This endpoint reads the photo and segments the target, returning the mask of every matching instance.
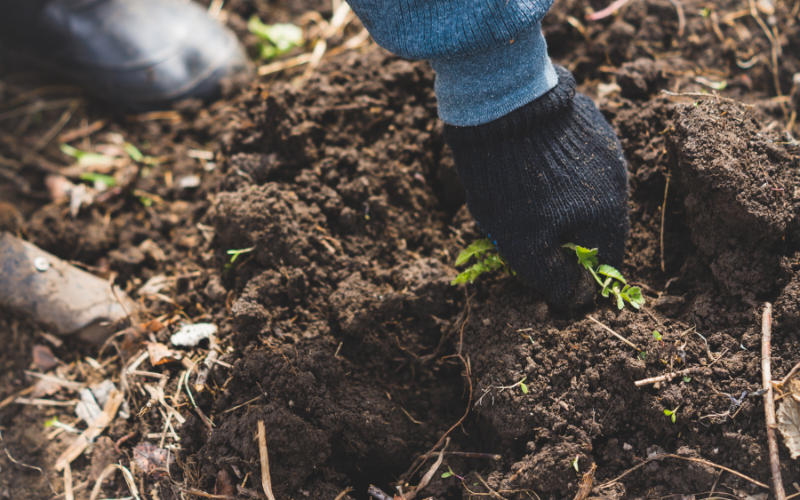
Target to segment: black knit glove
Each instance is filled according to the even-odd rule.
[[[472,127],[445,126],[445,134],[467,193],[467,203],[472,216],[521,278],[557,307],[576,307],[594,295],[582,269],[577,264],[575,253],[562,248],[562,244],[570,242],[589,248],[599,248],[598,261],[617,267],[621,265],[629,227],[627,169],[618,138],[590,98],[576,92],[576,81],[566,69],[557,66],[559,84],[540,98],[492,122]]]

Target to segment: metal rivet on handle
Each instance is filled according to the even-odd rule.
[[[38,257],[34,259],[34,266],[38,271],[43,272],[47,271],[48,270],[50,266],[49,262],[46,258],[42,257]]]

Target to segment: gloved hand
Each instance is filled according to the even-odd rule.
[[[445,138],[453,152],[457,168],[466,190],[468,208],[479,225],[522,279],[543,295],[555,307],[576,308],[594,296],[594,282],[586,280],[584,268],[578,266],[574,252],[561,248],[562,244],[570,242],[589,248],[599,248],[598,261],[617,267],[621,265],[629,229],[627,168],[620,145],[613,130],[588,96],[576,93],[576,82],[568,70],[557,66],[558,84],[546,94],[500,118],[481,125],[464,127],[445,125]]]

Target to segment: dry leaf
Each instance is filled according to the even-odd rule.
[[[92,450],[91,467],[89,477],[89,481],[96,481],[108,465],[116,462],[118,458],[114,444],[114,441],[106,436],[100,436],[95,442]]]
[[[222,469],[217,473],[215,487],[215,495],[227,496],[234,497],[237,492],[230,474],[224,469]]]
[[[58,360],[47,346],[37,344],[33,346],[32,353],[33,351],[33,362],[41,371],[46,372],[58,365]]]
[[[181,356],[172,351],[166,346],[160,343],[153,343],[151,342],[147,344],[147,348],[151,365],[155,366],[179,360]]]
[[[33,391],[30,397],[35,399],[53,395],[59,391],[63,387],[59,383],[49,379],[41,379],[36,382]]]
[[[793,398],[785,398],[780,404],[777,414],[777,426],[784,438],[784,442],[791,453],[791,458],[796,459],[800,454],[800,404]]]
[[[167,460],[171,461],[171,456],[168,450],[159,448],[153,444],[148,442],[142,442],[134,447],[133,451],[135,460],[138,467],[143,470],[146,474],[163,473],[167,471]]]

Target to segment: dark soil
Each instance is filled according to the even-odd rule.
[[[740,395],[761,389],[760,322],[764,301],[774,302],[773,378],[783,377],[800,359],[800,162],[791,131],[791,76],[800,69],[800,32],[792,3],[775,2],[780,47],[778,96],[770,60],[771,44],[749,12],[726,23],[726,16],[749,6],[738,2],[684,3],[685,25],[681,34],[675,8],[669,0],[634,0],[617,15],[592,23],[584,18],[589,1],[558,2],[543,24],[555,60],[573,71],[619,133],[629,164],[631,231],[623,274],[644,289],[648,302],[643,311],[620,310],[601,296],[586,313],[571,318],[552,310],[514,277],[488,276],[465,288],[450,286],[456,254],[477,237],[437,115],[430,65],[401,60],[372,45],[327,58],[301,87],[292,83],[303,67],[261,80],[209,107],[186,102],[164,117],[127,117],[93,100],[79,107],[66,131],[107,119],[104,129],[72,144],[85,150],[129,140],[150,156],[167,158],[135,179],[136,195],[124,194],[70,217],[67,200],[49,202],[44,176],[74,168],[53,142],[32,158],[25,155],[60,117],[62,110],[46,110],[26,124],[24,115],[0,121],[0,156],[26,162],[24,169],[0,168],[1,226],[120,285],[143,305],[153,338],[165,343],[183,320],[218,324],[223,363],[210,371],[215,389],[194,394],[199,413],[186,397],[169,398],[186,420],[169,443],[176,459],[168,474],[134,472],[143,495],[167,499],[193,496],[182,489],[219,493],[229,481],[261,492],[257,421],[266,422],[272,483],[278,499],[333,498],[350,486],[349,498],[364,499],[371,483],[391,493],[413,489],[435,461],[417,459],[449,436],[448,451],[500,454],[500,460],[447,456],[419,498],[493,496],[487,485],[506,498],[573,498],[583,474],[596,464],[594,498],[651,498],[708,493],[742,498],[767,491],[740,477],[701,463],[671,458],[643,463],[662,452],[709,461],[770,484],[763,400]],[[66,432],[49,441],[42,427],[48,418],[75,421],[71,408],[12,404],[0,409],[0,430],[9,455],[44,472],[22,467],[0,452],[0,498],[49,498],[65,488],[52,464],[74,438]],[[31,346],[48,343],[32,322],[3,313],[0,322],[0,400],[30,385]],[[148,405],[140,382],[129,392],[130,419],[118,418],[106,433],[113,442],[134,432],[120,447],[122,464],[130,465],[137,444],[160,444],[164,418]],[[53,353],[63,362],[57,374],[80,382],[119,381],[122,364],[112,353],[67,338]],[[332,7],[311,2],[240,2],[225,3],[229,23],[253,50],[245,19],[258,11],[266,22],[296,21],[312,8],[329,18]],[[3,112],[36,98],[25,96],[50,80],[8,64],[1,74]],[[685,368],[697,368],[690,377],[638,388],[634,381]],[[166,394],[176,394],[182,367],[176,363],[151,367],[146,360],[142,368],[169,375]],[[74,485],[86,481],[99,452],[72,462]],[[174,278],[159,296],[139,296],[138,289],[159,274]],[[800,482],[800,472],[781,443],[783,482]],[[127,361],[138,353],[142,337],[129,332],[118,353]],[[103,487],[108,498],[130,495],[119,473]],[[727,83],[719,97],[698,94],[710,83]],[[48,92],[45,101],[77,94],[64,85]],[[643,349],[641,354],[596,324],[597,320]],[[103,374],[85,362],[86,356],[109,362]],[[199,175],[199,187],[181,188],[180,178]],[[227,250],[251,248],[231,264]],[[213,161],[188,153],[199,149],[213,152]],[[199,360],[207,346],[185,353]],[[679,408],[674,424],[663,412]],[[53,399],[74,399],[64,390]]]

